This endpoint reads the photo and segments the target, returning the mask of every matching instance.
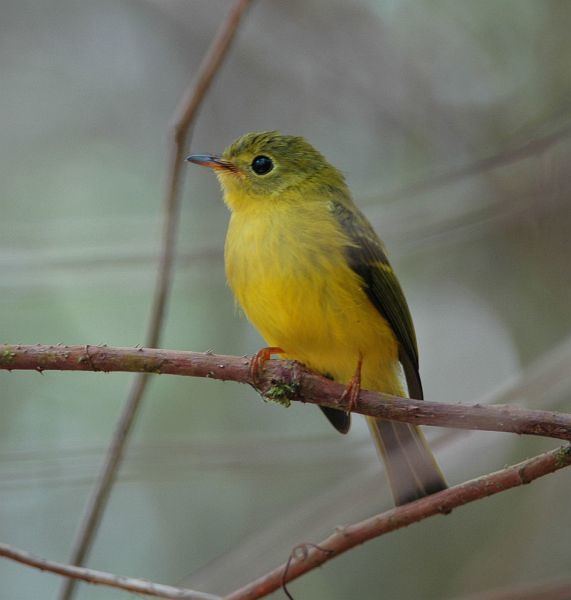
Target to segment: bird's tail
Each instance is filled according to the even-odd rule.
[[[423,433],[415,426],[403,423],[367,417],[368,424],[379,452],[384,461],[394,500],[397,506],[407,503],[433,493],[446,489],[447,485],[443,475],[426,441]]]

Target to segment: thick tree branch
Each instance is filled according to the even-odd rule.
[[[203,600],[220,600],[219,596],[183,588],[179,588],[143,580],[65,564],[42,558],[4,543],[0,543],[0,557],[4,557],[34,568],[93,584],[109,586],[131,592],[141,593],[149,596],[172,599]]]
[[[120,371],[192,376],[234,381],[254,386],[267,398],[283,403],[298,401],[336,408],[347,409],[346,402],[341,400],[343,386],[309,371],[297,362],[270,360],[254,385],[250,372],[250,358],[180,351],[139,348],[122,348],[102,346],[50,346],[0,345],[0,370],[59,370],[115,372]],[[377,392],[363,390],[353,410],[358,413],[415,424],[474,430],[498,431],[549,437],[571,441],[571,415],[557,412],[527,409],[515,406],[450,404],[401,398]]]
[[[183,161],[189,140],[191,129],[204,99],[230,48],[243,16],[252,0],[235,0],[226,18],[221,24],[200,65],[195,82],[186,89],[175,112],[170,132],[170,152],[167,170],[167,179],[163,205],[164,220],[161,241],[161,252],[153,301],[146,340],[147,345],[153,347],[159,345],[166,314],[168,296],[170,291],[175,253],[177,227],[179,219]],[[91,546],[104,510],[132,428],[148,383],[148,374],[142,373],[135,378],[117,422],[104,464],[89,500],[73,546],[70,562],[77,565],[83,564]],[[73,596],[75,580],[64,581],[60,596],[60,600],[68,600]]]
[[[571,464],[571,446],[567,445],[491,474],[467,482],[408,504],[398,507],[349,526],[337,528],[336,532],[317,544],[302,544],[293,550],[290,560],[258,579],[226,596],[224,600],[253,600],[264,597],[287,583],[320,566],[335,557],[367,541],[438,514],[447,514],[453,509],[466,504],[530,482],[544,475],[554,472]]]

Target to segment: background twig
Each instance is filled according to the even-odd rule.
[[[175,251],[176,233],[180,210],[181,174],[183,159],[189,139],[190,129],[204,98],[230,47],[242,18],[251,0],[236,0],[227,17],[218,30],[199,68],[196,83],[186,90],[176,111],[171,131],[171,146],[164,202],[164,223],[162,237],[162,248],[153,303],[145,345],[155,347],[159,345],[165,317],[168,297],[171,286],[172,272]],[[125,447],[148,382],[148,375],[144,373],[135,378],[115,429],[102,470],[88,501],[84,517],[80,524],[72,550],[70,562],[77,565],[83,564],[92,544],[124,452]],[[61,600],[68,600],[73,596],[75,580],[66,580],[63,585],[60,596]]]
[[[519,144],[514,144],[499,152],[473,161],[463,166],[457,167],[410,184],[382,195],[384,202],[393,202],[432,191],[439,188],[499,167],[506,166],[544,152],[554,145],[569,137],[571,133],[571,123],[566,123],[556,130],[543,134],[539,134]]]
[[[89,583],[108,586],[132,592],[142,593],[148,596],[173,599],[202,600],[219,600],[219,596],[183,588],[179,588],[138,579],[56,562],[39,557],[26,551],[15,548],[7,544],[0,543],[0,556],[45,571],[71,578],[75,581],[81,580]]]
[[[25,369],[29,370],[120,371],[193,376],[252,384],[249,358],[191,352],[142,348],[121,348],[102,346],[48,346],[0,345],[0,369],[11,370]],[[497,431],[544,436],[571,441],[571,415],[557,412],[526,409],[515,406],[495,406],[452,404],[401,398],[382,393],[362,390],[353,410],[358,413],[415,424],[477,430]],[[271,360],[266,363],[264,371],[257,379],[255,387],[266,397],[284,403],[294,400],[335,408],[346,409],[346,401],[341,399],[344,386],[309,371],[297,362]]]

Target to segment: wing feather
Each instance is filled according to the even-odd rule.
[[[353,205],[347,207],[347,199],[342,202],[333,200],[330,204],[330,210],[351,242],[347,249],[347,256],[350,266],[363,280],[363,288],[371,302],[390,325],[399,343],[399,358],[404,370],[410,397],[423,400],[423,393],[419,370],[418,351],[416,337],[411,315],[403,291],[389,262],[383,244],[364,215]]]

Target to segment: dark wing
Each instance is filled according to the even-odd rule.
[[[419,370],[417,342],[411,315],[401,287],[388,260],[382,243],[365,217],[355,206],[347,207],[345,203],[333,200],[329,203],[331,211],[352,243],[347,249],[347,255],[350,266],[363,280],[364,290],[372,303],[389,324],[393,331],[399,344],[399,359],[402,364],[411,398],[423,399],[423,393]]]

